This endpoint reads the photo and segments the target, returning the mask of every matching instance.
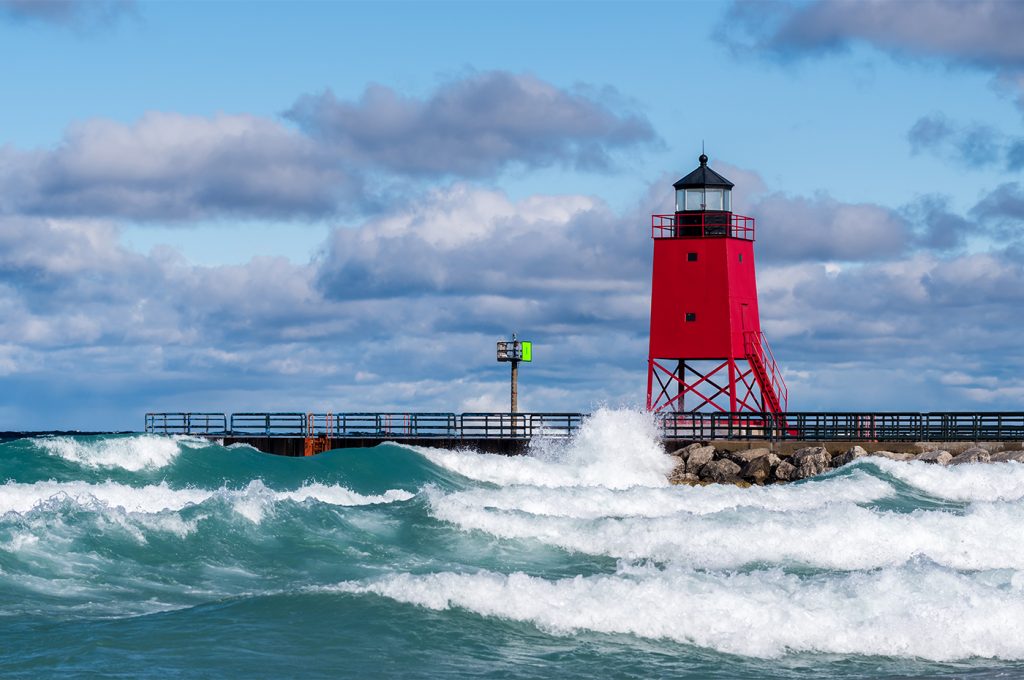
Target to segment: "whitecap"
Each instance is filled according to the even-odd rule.
[[[664,452],[653,416],[643,412],[602,408],[587,418],[574,436],[567,440],[537,438],[532,442],[529,456],[500,456],[469,451],[454,451],[416,447],[415,449],[433,463],[470,479],[501,485],[522,484],[549,488],[556,487],[587,486],[620,489],[636,486],[659,487],[668,486],[667,476],[678,461]]]
[[[34,446],[47,453],[90,468],[120,468],[130,471],[165,467],[175,461],[183,445],[192,448],[208,445],[207,441],[184,437],[165,437],[150,435],[86,439],[67,437],[38,438],[31,440]]]
[[[799,485],[772,485],[761,487],[741,488],[731,485],[648,487],[632,487],[625,489],[611,489],[604,487],[565,487],[547,488],[519,485],[497,488],[479,488],[450,493],[441,501],[441,494],[436,488],[429,491],[430,498],[451,506],[460,505],[467,509],[518,511],[538,516],[589,519],[624,517],[665,517],[683,513],[703,515],[738,509],[777,511],[808,511],[839,503],[867,504],[894,496],[896,492],[891,484],[858,470],[850,476],[815,479]]]
[[[668,516],[576,517],[564,513],[535,515],[523,510],[503,510],[489,504],[486,494],[443,494],[431,489],[427,494],[433,516],[465,530],[478,530],[502,538],[535,540],[571,551],[629,559],[649,559],[705,568],[736,568],[759,563],[807,565],[826,569],[853,570],[899,565],[921,556],[958,569],[1024,568],[1024,533],[1006,530],[1024,523],[1024,507],[1018,504],[976,504],[963,513],[918,510],[910,513],[886,512],[847,501],[827,503],[823,496],[816,499],[822,505],[797,509],[767,509],[756,505],[731,508],[705,514],[680,510]],[[795,495],[803,492],[796,485],[784,488]],[[551,512],[551,505],[541,504],[542,511]]]
[[[886,473],[935,498],[956,501],[1014,501],[1024,499],[1024,464],[1013,462],[965,464],[946,466],[915,461],[899,462],[883,458],[869,457],[858,460],[857,465],[874,465]]]
[[[947,661],[970,658],[1024,659],[1024,591],[1020,586],[1020,572],[962,574],[918,562],[908,566],[854,574],[827,574],[804,579],[778,570],[739,574],[708,573],[681,569],[623,569],[614,574],[550,580],[520,573],[506,575],[490,572],[463,574],[447,572],[424,575],[397,574],[366,582],[343,582],[332,589],[343,592],[374,594],[436,610],[459,608],[487,616],[531,623],[548,632],[566,635],[582,630],[671,640],[733,654],[774,659],[792,651],[908,657]]]
[[[23,514],[35,510],[44,511],[56,504],[70,503],[86,508],[100,510],[114,508],[133,513],[147,513],[174,512],[218,498],[229,501],[238,513],[257,523],[274,503],[285,501],[299,502],[314,501],[337,506],[354,506],[389,503],[411,499],[414,495],[406,491],[393,489],[377,495],[362,495],[342,486],[310,483],[295,490],[279,491],[270,489],[260,480],[253,480],[245,488],[233,489],[222,487],[218,489],[172,488],[165,482],[138,487],[112,481],[89,483],[80,481],[60,482],[51,480],[32,483],[9,482],[0,486],[0,513],[14,512]]]

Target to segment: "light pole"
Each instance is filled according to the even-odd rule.
[[[497,341],[497,362],[510,362],[511,369],[510,412],[515,415],[518,411],[518,365],[520,361],[527,362],[532,362],[532,341],[518,341],[514,332],[511,341]]]

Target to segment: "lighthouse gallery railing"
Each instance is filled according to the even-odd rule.
[[[702,238],[729,237],[751,241],[755,240],[755,218],[726,212],[695,212],[663,215],[652,215],[652,238],[658,239],[669,238]]]

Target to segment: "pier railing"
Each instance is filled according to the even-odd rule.
[[[217,437],[305,438],[310,437],[417,440],[531,439],[535,437],[567,438],[579,429],[587,415],[577,413],[320,413],[282,412],[274,413],[147,413],[144,426],[147,433]],[[663,439],[678,441],[710,441],[715,439],[826,441],[1024,441],[1024,412],[896,412],[874,413],[850,412],[790,412],[785,414],[704,412],[700,413],[664,413],[657,416]]]
[[[145,417],[145,432],[150,433],[155,433],[171,435],[199,435],[222,434],[227,431],[227,422],[225,414],[219,413],[147,413]]]
[[[937,412],[929,413],[907,412],[866,413],[858,412],[787,412],[781,419],[768,413],[708,413],[663,414],[660,423],[664,439],[694,441],[708,441],[717,439],[799,441],[1024,441],[1024,412]]]
[[[230,414],[160,413],[146,413],[146,432],[162,434],[184,434],[217,437],[299,438],[325,436],[330,438],[470,440],[477,439],[529,439],[540,436],[553,437],[569,437],[579,428],[585,415],[576,413],[375,413],[308,413],[298,412],[248,413]]]

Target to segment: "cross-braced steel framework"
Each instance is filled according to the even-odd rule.
[[[684,412],[715,411],[725,413],[749,412],[762,413],[771,409],[766,407],[754,364],[748,361],[729,358],[718,361],[698,361],[649,359],[647,403],[648,409],[655,412]]]

